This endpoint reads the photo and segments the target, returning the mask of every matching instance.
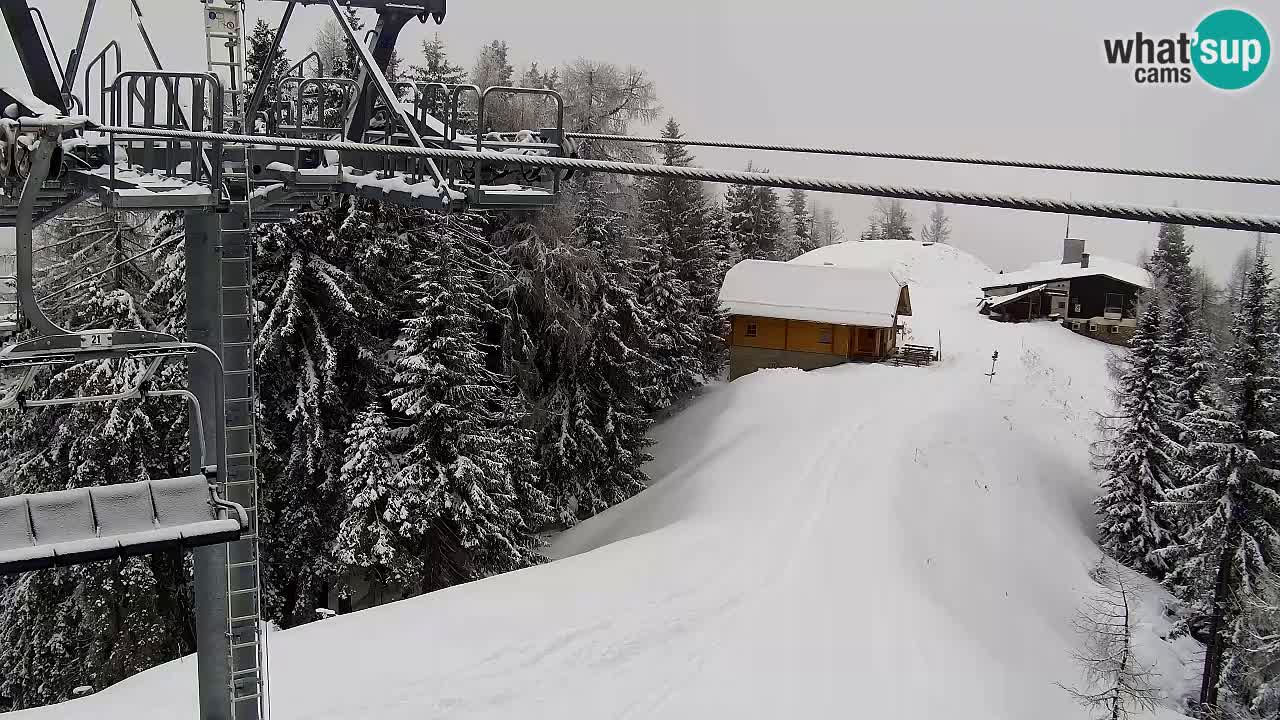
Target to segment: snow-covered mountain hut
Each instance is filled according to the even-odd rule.
[[[1087,253],[1083,239],[1066,238],[1062,260],[1037,263],[1024,270],[996,275],[983,288],[985,297],[980,309],[994,319],[1017,322],[1041,319],[1056,320],[1077,333],[1115,344],[1126,344],[1136,329],[1139,297],[1155,285],[1148,270],[1124,262]]]
[[[733,324],[729,339],[731,380],[765,367],[821,368],[854,360],[879,360],[896,352],[900,317],[912,315],[909,288],[885,269],[810,265],[745,259],[728,271],[720,292],[721,304]]]

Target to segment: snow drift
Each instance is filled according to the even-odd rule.
[[[765,370],[712,390],[656,431],[651,489],[563,534],[549,550],[553,563],[271,635],[272,719],[573,718],[846,717],[979,719],[1079,719],[1084,713],[1057,684],[1081,681],[1069,654],[1079,643],[1069,624],[1083,597],[1097,590],[1087,573],[1100,556],[1092,538],[1096,477],[1088,463],[1096,409],[1106,408],[1105,347],[1049,323],[1010,325],[989,322],[974,310],[987,267],[951,246],[899,242],[847,243],[814,251],[797,262],[884,266],[912,287],[914,340],[931,344],[941,332],[944,360],[929,368],[851,365],[809,372]],[[83,699],[13,715],[18,720],[195,719],[194,658],[184,658]],[[1148,585],[1140,610],[1140,659],[1156,666],[1171,709],[1195,681],[1194,642],[1164,642],[1163,594]],[[995,376],[988,379],[992,351],[1000,351]]]

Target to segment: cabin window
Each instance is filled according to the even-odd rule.
[[[745,336],[752,338],[757,337],[758,333],[758,327],[756,323],[752,322],[746,324]]]
[[[832,328],[823,328],[818,330],[818,337],[817,342],[820,344],[832,344]]]
[[[1113,334],[1118,334],[1120,329],[1120,325],[1113,325],[1109,327],[1109,332]]]
[[[1088,326],[1089,333],[1090,332],[1097,332],[1098,328],[1096,324],[1091,322]]]
[[[1072,330],[1079,331],[1081,328],[1081,323],[1077,321],[1075,321],[1071,323]]]
[[[1105,313],[1113,313],[1117,314],[1122,313],[1124,304],[1124,296],[1119,293],[1106,293],[1105,298]]]
[[[1081,313],[1081,303],[1077,300],[1073,300],[1073,312],[1077,313]]]

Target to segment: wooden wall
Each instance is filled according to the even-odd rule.
[[[731,346],[838,355],[842,357],[859,356],[883,356],[892,351],[896,343],[896,334],[892,328],[858,328],[794,320],[746,316],[732,316]],[[747,330],[754,325],[754,335],[749,335]]]
[[[783,319],[741,316],[732,316],[732,341],[730,345],[772,349],[786,349],[787,321]],[[754,337],[747,335],[748,325],[754,325],[756,332]]]
[[[1122,295],[1122,318],[1135,318],[1140,288],[1106,276],[1099,275],[1075,278],[1070,281],[1070,294],[1067,318],[1090,318],[1103,316],[1106,303],[1106,294],[1111,293]],[[1080,310],[1076,311],[1076,305],[1080,305]]]

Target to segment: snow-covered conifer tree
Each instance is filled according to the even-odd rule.
[[[641,260],[641,277],[637,290],[638,297],[651,319],[647,332],[647,344],[651,366],[644,392],[646,404],[654,410],[667,408],[685,394],[703,384],[704,337],[698,332],[707,325],[690,295],[688,285],[679,277],[675,260],[659,241],[652,241],[644,250]]]
[[[395,503],[396,535],[417,546],[422,561],[423,589],[435,589],[531,564],[535,560],[533,531],[545,520],[546,500],[537,486],[529,433],[523,428],[521,408],[499,379],[487,369],[479,345],[483,337],[475,306],[483,300],[452,242],[446,236],[433,258],[423,264],[415,293],[420,303],[419,313],[407,322],[396,344],[395,379],[390,403],[411,422],[403,435],[407,445],[389,502]]]
[[[728,230],[742,259],[786,260],[781,254],[785,252],[782,214],[776,193],[772,188],[733,185],[726,191],[725,208],[728,218]],[[748,163],[747,170],[752,172],[753,166]]]
[[[658,391],[657,407],[665,406],[671,399],[701,385],[701,375],[714,376],[719,370],[717,349],[724,343],[724,318],[718,298],[721,273],[717,271],[716,245],[723,240],[714,237],[710,205],[699,183],[676,178],[651,178],[641,183],[639,223],[644,245],[639,292],[654,321],[650,328],[659,381],[664,387]],[[694,160],[683,144],[662,145],[662,164],[687,168]],[[679,125],[672,117],[665,126],[663,136],[674,140],[682,136]]]
[[[1157,248],[1151,259],[1151,270],[1157,281],[1159,300],[1165,307],[1164,326],[1160,343],[1170,384],[1168,392],[1172,400],[1171,419],[1175,422],[1198,408],[1199,399],[1210,378],[1212,349],[1207,328],[1204,321],[1194,270],[1190,262],[1192,249],[1186,241],[1183,228],[1177,225],[1161,224]]]
[[[1170,503],[1186,533],[1167,583],[1186,600],[1201,608],[1209,618],[1209,638],[1200,701],[1208,710],[1219,706],[1220,691],[1228,702],[1237,702],[1241,647],[1247,624],[1247,608],[1267,581],[1280,567],[1280,472],[1276,468],[1276,433],[1277,353],[1280,349],[1270,265],[1260,244],[1233,327],[1234,344],[1226,356],[1221,408],[1204,403],[1184,419],[1189,428],[1190,449],[1197,472],[1182,486],[1170,492]]]
[[[267,57],[276,33],[276,28],[261,18],[256,23],[248,38],[249,50],[245,58],[246,68],[246,80],[244,86],[247,95],[252,95],[257,85],[263,78]],[[272,86],[279,82],[291,65],[283,46],[278,48],[276,57],[269,74],[268,83]]]
[[[1165,422],[1169,415],[1171,402],[1165,394],[1167,380],[1158,343],[1162,322],[1162,311],[1159,303],[1149,301],[1143,311],[1128,354],[1122,359],[1123,367],[1115,393],[1120,417],[1103,468],[1107,477],[1101,482],[1103,493],[1095,502],[1100,519],[1098,527],[1100,543],[1113,558],[1130,567],[1159,577],[1167,570],[1161,552],[1176,540],[1167,512],[1161,504],[1177,481],[1179,447],[1176,440],[1167,435]]]
[[[789,192],[787,200],[792,225],[789,255],[794,258],[811,251],[817,247],[813,239],[813,217],[809,210],[807,200],[807,193],[802,190],[794,189]]]
[[[338,527],[341,503],[339,477],[344,460],[345,437],[355,412],[378,391],[377,339],[372,332],[381,309],[366,287],[349,272],[357,248],[366,246],[379,229],[365,204],[352,198],[327,209],[303,213],[285,222],[264,227],[258,237],[255,293],[261,307],[256,350],[260,398],[260,463],[267,606],[286,626],[313,618],[312,610],[324,603],[332,562],[330,554]]]
[[[431,39],[423,41],[421,47],[423,58],[422,64],[413,64],[410,69],[410,75],[414,81],[425,83],[440,83],[448,85],[455,85],[465,82],[467,77],[467,72],[464,67],[453,64],[449,59],[445,44],[438,33],[434,33]]]
[[[588,266],[572,291],[561,290],[561,296],[577,296],[582,302],[580,344],[558,358],[558,366],[538,403],[545,415],[537,442],[544,479],[559,520],[568,525],[626,499],[643,488],[646,480],[641,467],[648,458],[646,433],[650,423],[642,406],[641,389],[653,366],[644,346],[649,317],[636,296],[634,269],[622,250],[624,226],[621,217],[608,207],[603,179],[594,173],[583,178],[571,242],[576,251],[585,252]]]
[[[180,551],[31,573],[0,583],[0,694],[19,708],[66,700],[77,685],[104,686],[191,651],[189,573]],[[0,495],[54,491],[186,474],[188,463],[185,446],[178,455],[164,437],[185,417],[169,401],[157,399],[36,408],[23,413],[0,415]],[[59,320],[74,328],[122,328],[157,327],[144,299],[149,285],[147,264],[127,259],[154,243],[153,224],[143,216],[86,209],[53,226],[51,235],[40,240],[46,304]],[[30,396],[39,399],[119,393],[134,383],[142,363],[131,360],[100,360],[47,370],[38,377]]]
[[[404,502],[385,415],[375,401],[358,415],[347,435],[346,457],[339,477],[345,509],[335,548],[339,574],[345,578],[359,572],[365,581],[382,586],[417,589],[421,585],[422,569],[419,539],[403,529],[414,522],[409,516],[411,508]]]

